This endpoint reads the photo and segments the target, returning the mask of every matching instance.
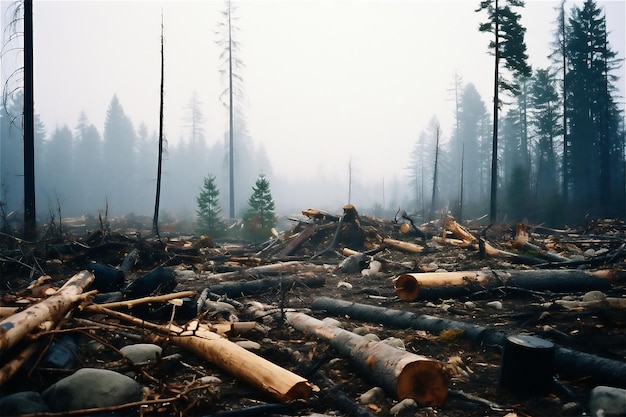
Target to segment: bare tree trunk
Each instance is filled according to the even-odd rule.
[[[24,139],[24,235],[26,239],[35,239],[37,234],[36,219],[35,188],[34,138],[34,72],[33,49],[33,27],[32,12],[33,0],[24,0],[24,7],[24,112],[23,125]]]
[[[500,57],[499,46],[499,17],[498,0],[495,0],[495,48],[494,83],[494,95],[493,106],[494,119],[493,128],[492,151],[491,178],[490,205],[490,220],[493,224],[497,218],[497,194],[498,172],[498,166],[497,162],[498,156],[498,121],[499,99],[498,91],[499,89],[499,61]]]
[[[164,56],[163,13],[161,16],[161,70],[160,93],[159,133],[158,158],[157,177],[156,192],[154,214],[153,219],[152,232],[155,236],[159,236],[158,224],[160,197],[161,188],[162,168],[163,142],[164,141],[163,134],[163,127],[164,95]]]

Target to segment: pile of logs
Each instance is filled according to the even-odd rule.
[[[526,292],[532,294],[578,294],[595,292],[603,295],[580,300],[560,299],[551,304],[568,310],[603,309],[626,313],[623,261],[626,256],[624,236],[590,236],[579,239],[589,246],[600,241],[607,249],[597,254],[567,252],[576,244],[574,233],[553,231],[541,239],[518,224],[511,241],[495,243],[487,238],[488,228],[479,236],[447,215],[440,223],[417,226],[407,213],[389,223],[359,215],[354,205],[345,205],[342,215],[333,215],[319,210],[305,209],[292,232],[274,236],[262,244],[239,245],[226,243],[220,246],[206,237],[194,243],[174,240],[148,242],[137,239],[138,244],[130,250],[104,238],[97,243],[62,243],[54,249],[63,263],[86,266],[56,288],[44,274],[19,291],[3,290],[0,311],[0,387],[4,386],[30,362],[39,360],[47,349],[46,336],[75,331],[77,325],[111,331],[130,327],[141,330],[143,341],[162,346],[174,345],[217,367],[273,401],[285,404],[310,404],[326,395],[336,397],[337,389],[327,378],[303,376],[302,370],[315,367],[300,357],[290,370],[237,344],[237,334],[263,326],[289,326],[304,338],[321,341],[348,360],[356,374],[384,390],[395,402],[410,398],[423,407],[444,407],[450,394],[462,395],[449,386],[450,371],[443,361],[403,350],[342,328],[339,324],[315,317],[336,316],[397,329],[419,329],[438,335],[445,331],[457,331],[476,345],[505,346],[508,334],[497,328],[410,312],[410,303],[465,298],[482,294]],[[305,308],[295,309],[283,300],[271,306],[253,302],[252,298],[271,291],[279,293],[325,288],[329,276],[376,276],[385,300],[396,303],[398,310],[325,296],[313,298]],[[626,385],[626,364],[571,349],[556,344],[554,359],[557,373],[575,378],[586,378],[616,386]],[[421,260],[425,255],[434,258],[447,248],[465,250],[491,267],[462,270],[434,270]],[[185,274],[192,274],[195,288],[173,293]],[[160,403],[154,391],[137,406]],[[117,260],[112,268],[96,258],[100,253]],[[344,407],[358,410],[355,414],[368,415],[368,411],[355,403]],[[235,316],[245,314],[250,321],[239,321]],[[156,315],[165,308],[171,317]],[[3,264],[12,261],[10,256],[1,257]],[[9,288],[9,278],[2,283]]]

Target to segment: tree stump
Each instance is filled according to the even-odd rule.
[[[522,395],[540,395],[548,392],[553,382],[555,347],[553,343],[533,336],[525,335],[513,335],[507,337],[504,346],[502,357],[499,383],[500,387]]]

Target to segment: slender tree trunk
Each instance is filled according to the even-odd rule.
[[[234,220],[235,216],[235,203],[234,170],[234,123],[233,100],[233,76],[232,53],[232,35],[231,12],[231,2],[229,0],[228,5],[228,42],[229,64],[229,195],[229,217]]]
[[[152,232],[155,236],[159,236],[158,223],[160,199],[161,188],[162,170],[163,140],[164,141],[163,133],[164,105],[164,43],[163,13],[161,16],[161,74],[160,89],[160,102],[159,125],[158,163],[157,171],[156,192],[154,214],[153,219]]]
[[[24,5],[24,115],[23,119],[24,145],[24,235],[26,239],[31,239],[35,238],[37,234],[36,219],[35,184],[34,141],[34,71],[33,48],[33,27],[32,12],[33,0],[25,0]]]
[[[440,132],[439,123],[436,126],[436,141],[435,158],[434,165],[433,182],[433,186],[432,190],[430,215],[431,219],[434,218],[435,208],[436,208],[437,190],[437,178],[438,166],[439,146]]]
[[[568,93],[566,80],[567,70],[567,60],[565,50],[565,24],[564,1],[561,4],[561,17],[562,43],[561,48],[563,72],[563,112],[562,116],[563,120],[563,136],[562,177],[562,196],[564,205],[567,206],[569,198],[569,154],[568,132],[567,107],[567,93]]]
[[[490,208],[490,220],[493,224],[497,217],[497,194],[498,172],[497,160],[498,158],[498,120],[499,98],[498,94],[499,84],[499,60],[500,56],[499,49],[499,17],[498,0],[495,0],[495,54],[494,77],[494,97],[493,106],[494,118],[493,129],[492,152],[491,177]]]

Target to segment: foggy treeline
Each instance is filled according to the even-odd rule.
[[[498,126],[499,146],[498,159],[499,219],[511,222],[528,220],[556,225],[581,221],[586,217],[623,217],[625,213],[625,131],[623,110],[619,109],[614,71],[622,65],[607,41],[606,21],[603,11],[591,0],[587,0],[582,8],[574,6],[568,15],[562,5],[559,21],[555,24],[551,67],[534,69],[530,77],[517,77],[514,81],[520,94],[508,99]],[[456,103],[456,122],[446,143],[436,148],[439,124],[435,116],[415,143],[408,168],[416,210],[423,213],[425,218],[433,217],[432,207],[449,209],[456,217],[475,218],[487,213],[490,201],[492,117],[488,112],[485,102],[471,82],[465,84],[459,76],[455,81]],[[435,175],[436,154],[439,161]]]
[[[582,9],[573,7],[561,27],[555,23],[554,64],[549,68],[536,68],[530,78],[515,79],[521,94],[505,99],[499,125],[499,217],[506,221],[528,220],[556,225],[583,220],[584,216],[623,216],[625,205],[625,139],[624,116],[617,104],[614,70],[621,65],[606,39],[606,21],[594,1],[588,0]],[[255,143],[246,126],[244,113],[237,115],[233,131],[236,145],[234,149],[236,216],[241,217],[258,174],[268,177],[279,215],[288,215],[310,207],[336,212],[349,201],[366,214],[390,217],[400,207],[425,220],[446,209],[459,218],[477,218],[487,213],[489,205],[492,120],[485,103],[492,99],[481,97],[474,85],[458,76],[455,82],[457,112],[455,126],[450,127],[450,137],[440,137],[441,130],[436,115],[417,137],[405,170],[399,170],[397,177],[372,183],[351,172],[349,191],[347,178],[336,178],[312,165],[307,168],[308,174],[299,173],[274,175],[271,158],[300,158],[306,162],[306,148],[301,155],[267,155],[262,144]],[[134,124],[113,92],[103,127],[96,127],[85,113],[78,115],[74,126],[45,126],[35,117],[36,196],[39,221],[58,216],[143,214],[150,215],[154,203],[158,134],[142,123]],[[195,219],[196,199],[205,176],[215,175],[223,213],[228,212],[228,158],[227,133],[204,132],[201,99],[194,93],[187,107],[182,136],[166,147],[161,194],[162,219],[172,216],[192,223]],[[0,117],[0,198],[3,220],[23,210],[23,135],[22,126],[23,94],[12,95]]]

